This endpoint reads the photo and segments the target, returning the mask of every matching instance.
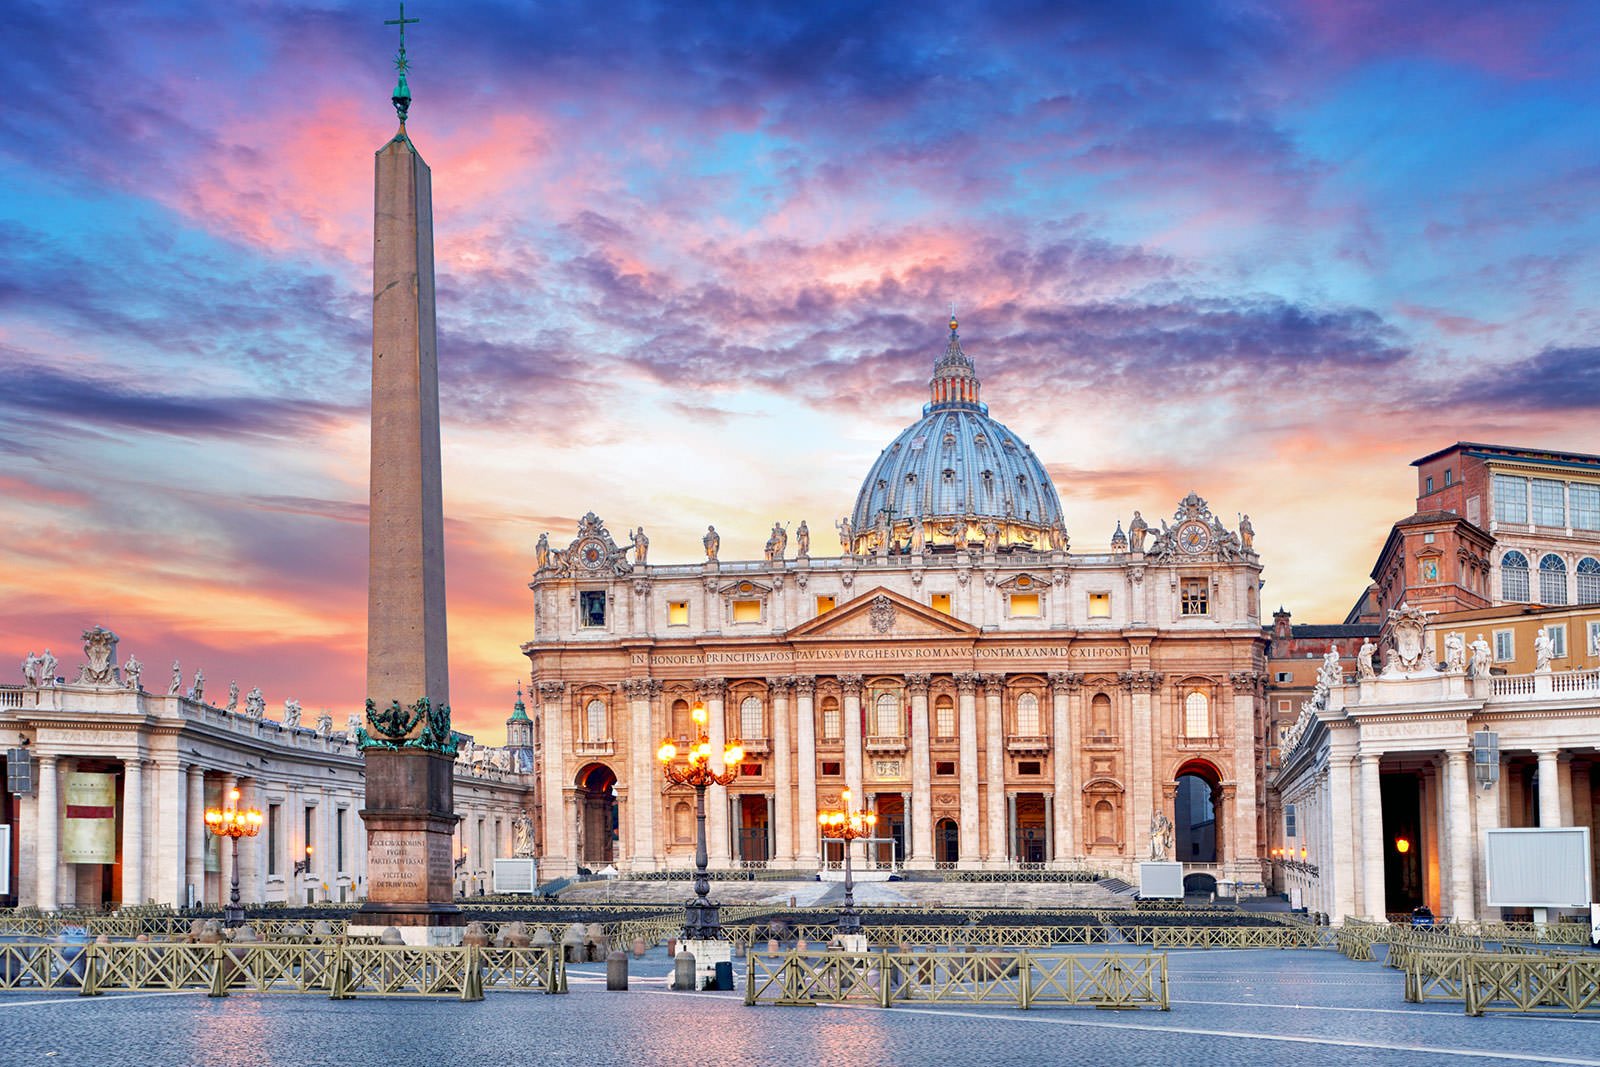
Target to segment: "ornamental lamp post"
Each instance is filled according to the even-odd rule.
[[[843,841],[845,866],[845,900],[837,925],[839,933],[845,935],[858,935],[862,933],[861,916],[853,901],[853,877],[850,845],[856,840],[873,836],[877,819],[876,813],[865,810],[850,810],[851,793],[848,788],[842,791],[840,810],[818,812],[819,829],[825,838]]]
[[[695,898],[686,903],[686,918],[683,937],[687,940],[721,939],[720,906],[709,899],[708,861],[705,796],[707,788],[713,784],[727,786],[737,777],[744,752],[738,740],[729,740],[722,755],[723,770],[719,772],[711,767],[712,747],[705,731],[709,716],[703,703],[696,703],[691,713],[698,735],[685,754],[687,762],[680,765],[677,745],[672,738],[664,739],[657,752],[667,782],[673,785],[687,785],[695,789],[696,798]]]
[[[229,791],[228,804],[225,808],[209,808],[204,813],[205,826],[210,833],[219,838],[226,837],[232,840],[231,882],[229,902],[224,910],[224,925],[229,928],[238,928],[245,921],[240,896],[238,842],[240,837],[256,837],[264,820],[262,814],[256,807],[242,810],[237,807],[241,795],[237,787]]]

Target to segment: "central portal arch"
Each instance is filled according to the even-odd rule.
[[[593,870],[615,862],[618,825],[618,808],[615,790],[617,776],[608,766],[593,762],[581,769],[576,777],[578,818],[578,863]]]
[[[1192,760],[1182,765],[1175,776],[1174,815],[1174,859],[1184,863],[1215,864],[1221,861],[1221,775],[1215,766],[1204,760]]]

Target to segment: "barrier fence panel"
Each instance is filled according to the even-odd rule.
[[[896,1004],[1008,1004],[1024,1009],[1040,1006],[1085,1006],[1119,1009],[1152,1006],[1168,1010],[1166,956],[1147,953],[1072,954],[1020,950],[1016,951],[842,952],[751,953],[748,958],[745,1004],[807,1005],[848,1002],[873,1003],[886,1007]]]

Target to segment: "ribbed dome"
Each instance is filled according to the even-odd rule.
[[[882,453],[866,476],[850,517],[857,552],[869,550],[887,525],[901,544],[913,541],[913,519],[922,519],[924,541],[932,546],[983,542],[985,524],[994,523],[999,544],[1046,546],[1052,530],[1064,529],[1059,501],[1050,477],[1029,446],[1012,431],[988,415],[987,406],[979,401],[979,382],[972,362],[961,349],[956,322],[952,317],[950,339],[930,381],[931,398],[920,419],[902,432]]]

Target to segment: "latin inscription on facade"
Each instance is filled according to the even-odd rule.
[[[423,835],[391,831],[373,832],[368,852],[369,886],[372,898],[376,900],[403,901],[426,900],[430,867],[448,872],[451,864],[451,838],[430,833],[423,841]]]
[[[915,661],[962,658],[967,655],[976,660],[1124,659],[1149,655],[1149,643],[1123,645],[1098,645],[980,646],[972,647],[891,645],[882,647],[806,648],[788,650],[710,651],[702,653],[632,653],[630,659],[635,666],[686,667],[729,665],[783,665],[805,663],[868,661]]]

